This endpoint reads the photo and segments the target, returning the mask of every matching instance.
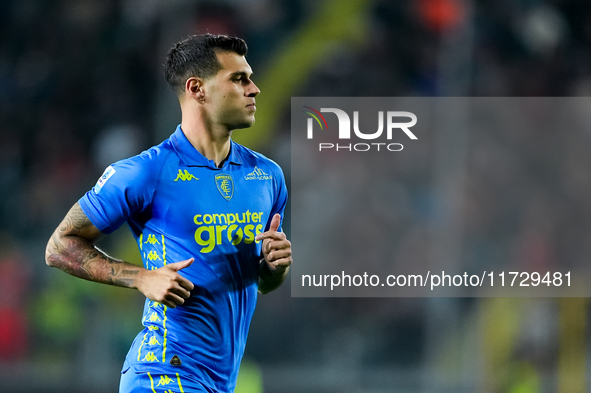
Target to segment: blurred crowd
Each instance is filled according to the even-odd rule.
[[[98,381],[103,370],[117,371],[133,337],[139,329],[141,300],[133,292],[81,282],[44,266],[44,244],[67,211],[95,182],[107,165],[162,141],[177,125],[171,121],[161,130],[162,93],[173,103],[173,93],[163,89],[162,65],[166,48],[186,35],[206,32],[239,35],[247,41],[255,83],[279,52],[291,50],[285,44],[317,12],[320,2],[305,0],[191,1],[121,0],[5,0],[0,3],[0,376],[6,380],[32,365],[64,375],[73,368]],[[543,0],[493,1],[443,0],[394,1],[367,1],[368,30],[361,43],[336,43],[330,55],[318,62],[292,96],[588,96],[591,92],[591,7],[583,0]],[[460,258],[467,266],[481,260],[497,260],[507,265],[568,266],[588,261],[591,250],[585,239],[591,236],[591,177],[590,132],[570,133],[567,123],[559,134],[471,133],[462,174],[461,237]],[[420,374],[441,360],[435,341],[459,340],[484,310],[496,309],[494,304],[472,299],[452,300],[454,312],[444,315],[447,305],[424,299],[291,299],[288,282],[279,292],[261,298],[252,326],[246,356],[257,361],[263,370],[297,364],[314,380],[313,368],[331,364],[336,379],[353,377],[342,373],[387,365],[417,372],[417,378],[404,381],[412,392],[421,387]],[[423,247],[441,204],[433,170],[434,145],[414,156],[405,156],[392,171],[400,180],[390,186],[397,208],[394,217],[376,217],[397,229],[391,239],[396,259],[427,258]],[[514,334],[511,349],[519,359],[530,359],[528,348],[537,347],[531,368],[553,369],[559,329],[549,321],[558,319],[558,304],[547,301],[528,305],[529,313],[516,330],[537,326],[537,335]],[[289,179],[289,106],[287,102],[271,140],[262,152],[279,162]],[[129,233],[120,231],[104,247],[139,262]],[[171,9],[189,16],[188,29],[169,43]],[[455,38],[468,42],[458,64],[449,65],[455,54],[452,43]],[[363,236],[380,236],[372,219],[359,222]],[[460,391],[475,391],[469,375]],[[73,383],[61,380],[53,386],[72,389]],[[108,392],[113,383],[93,386]],[[515,316],[526,306],[512,304]],[[432,310],[440,310],[440,319],[432,319]],[[359,260],[384,256],[358,255]],[[361,377],[355,383],[372,385]],[[287,385],[283,392],[299,391]],[[279,381],[270,391],[279,392]],[[376,208],[389,201],[377,200]]]

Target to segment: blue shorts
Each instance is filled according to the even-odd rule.
[[[208,389],[194,379],[190,376],[179,376],[179,374],[159,374],[147,372],[135,372],[130,368],[122,372],[120,384],[119,393],[188,393],[199,392],[212,393],[212,390]]]

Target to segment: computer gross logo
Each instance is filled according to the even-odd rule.
[[[340,151],[355,151],[359,152],[370,151],[388,151],[393,152],[403,150],[403,144],[391,142],[395,131],[403,131],[406,136],[412,140],[418,139],[410,129],[413,126],[417,123],[417,116],[413,113],[405,111],[387,111],[385,115],[386,121],[386,142],[338,143],[329,143],[323,142],[318,144],[319,151],[331,150]],[[308,110],[302,111],[310,116],[307,120],[307,139],[314,139],[314,119],[321,130],[329,131],[328,123],[322,113],[332,113],[337,116],[338,124],[338,140],[351,140],[351,123],[350,116],[343,110],[336,108],[320,108],[320,111],[308,106],[302,106]],[[382,137],[384,129],[384,111],[377,111],[378,123],[378,127],[377,131],[370,133],[365,133],[360,131],[359,122],[359,111],[353,111],[353,127],[354,135],[360,139],[373,141]]]

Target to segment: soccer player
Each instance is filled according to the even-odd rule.
[[[262,155],[231,141],[232,130],[251,126],[255,119],[255,98],[260,91],[250,78],[253,73],[245,58],[248,48],[242,39],[227,36],[206,34],[190,37],[174,45],[166,56],[165,78],[176,93],[181,107],[182,121],[170,138],[138,155],[115,163],[107,168],[94,187],[74,205],[50,238],[46,251],[46,263],[83,279],[137,289],[146,296],[142,322],[144,328],[135,338],[122,369],[120,392],[233,392],[258,292],[267,293],[283,283],[292,262],[290,243],[280,228],[287,197],[284,175],[278,165]],[[138,244],[144,268],[110,257],[93,245],[102,235],[111,233],[124,222],[128,223]]]

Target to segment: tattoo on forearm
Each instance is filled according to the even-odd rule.
[[[110,257],[101,251],[80,234],[93,225],[77,203],[75,203],[51,238],[46,251],[46,258],[49,264],[75,276],[85,279],[125,287],[135,287],[135,276],[139,271],[139,267]]]

